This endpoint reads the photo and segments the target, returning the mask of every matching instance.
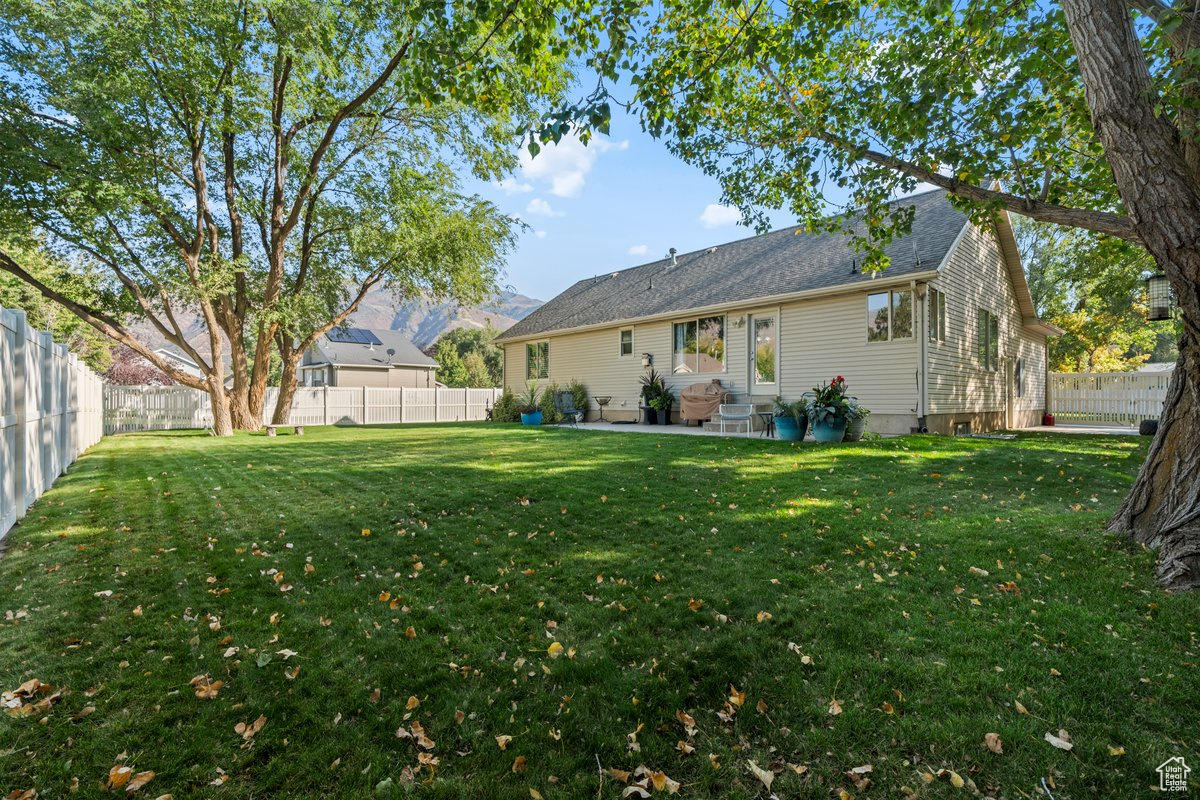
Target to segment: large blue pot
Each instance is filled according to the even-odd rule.
[[[521,413],[521,421],[522,425],[531,426],[540,426],[542,423],[542,410],[538,410],[531,413]]]
[[[807,426],[806,418],[803,423],[799,422],[796,417],[790,413],[782,416],[776,416],[774,420],[776,434],[778,439],[784,441],[802,441],[806,432]]]
[[[813,436],[816,441],[826,443],[837,443],[842,441],[845,435],[847,424],[846,418],[832,419],[828,418],[820,422],[813,422],[812,427]]]

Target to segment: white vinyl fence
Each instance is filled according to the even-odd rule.
[[[62,344],[54,344],[51,333],[31,330],[22,311],[0,309],[0,539],[23,516],[28,508],[82,452],[101,438],[103,409],[102,380]]]
[[[484,420],[488,410],[502,393],[500,389],[325,387],[299,387],[294,395],[290,420],[292,425],[379,424]],[[211,427],[212,417],[207,393],[187,387],[124,386],[105,386],[104,434],[139,431]],[[269,422],[278,396],[278,388],[269,388],[264,406],[264,423]]]
[[[1159,419],[1173,370],[1159,372],[1109,373],[1050,373],[1048,409],[1059,422],[1104,422],[1135,426],[1145,419]]]

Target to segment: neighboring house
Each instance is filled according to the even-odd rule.
[[[436,386],[437,362],[423,353],[402,334],[393,331],[358,328],[335,328],[319,338],[315,344],[305,352],[298,370],[298,383],[303,386],[367,387],[386,388],[432,388]]]
[[[994,226],[977,227],[938,190],[895,202],[913,210],[912,232],[885,247],[891,263],[885,272],[864,275],[849,237],[841,234],[805,234],[801,228],[790,228],[580,281],[501,334],[495,341],[505,349],[505,386],[520,391],[529,380],[563,386],[575,378],[586,384],[590,395],[610,395],[606,419],[635,419],[646,355],[677,393],[688,384],[718,378],[727,389],[767,405],[776,394],[792,399],[841,374],[850,392],[872,411],[870,430],[902,434],[921,427],[945,433],[1038,425],[1045,407],[1046,337],[1061,331],[1037,318],[1007,214],[998,214]]]

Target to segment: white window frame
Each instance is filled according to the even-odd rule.
[[[634,340],[634,332],[633,328],[624,328],[619,330],[619,358],[628,358],[634,354],[635,345]],[[629,352],[624,352],[625,344],[624,337],[627,332],[629,335]]]
[[[548,379],[549,374],[550,344],[548,339],[534,342],[526,342],[526,381],[543,380]],[[544,357],[536,374],[532,374],[535,363],[536,356],[531,357],[531,352],[535,352],[544,347]]]
[[[999,368],[999,341],[1001,337],[999,315],[987,309],[979,308],[977,312],[976,331],[976,361],[979,368],[987,372],[997,372]]]
[[[912,291],[908,289],[889,289],[879,292],[871,292],[866,295],[867,317],[866,344],[880,344],[885,342],[902,341],[910,341],[914,339],[915,333],[915,317],[912,299]],[[887,302],[888,334],[886,339],[871,339],[869,333],[873,323],[870,310],[870,302],[872,297],[876,297],[881,294],[885,294],[888,298]],[[909,311],[910,315],[909,336],[895,336],[895,311],[897,295],[906,293],[910,295]]]
[[[671,374],[688,374],[692,375],[713,374],[726,374],[728,370],[728,349],[729,343],[728,328],[729,322],[727,314],[713,314],[704,316],[673,321],[671,327]],[[696,353],[696,369],[689,372],[676,372],[676,337],[675,332],[676,326],[691,323],[696,324],[698,344],[701,320],[721,318],[722,342],[722,357],[721,361],[722,367],[720,371],[708,371],[702,372],[699,368],[699,352]]]
[[[946,295],[944,291],[934,287],[930,287],[927,293],[928,311],[928,322],[927,329],[929,342],[946,342]]]

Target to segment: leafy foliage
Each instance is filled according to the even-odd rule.
[[[116,344],[64,309],[48,300],[29,285],[6,272],[0,271],[0,307],[26,311],[28,324],[36,330],[48,330],[53,333],[56,342],[65,344],[91,368],[103,374],[114,363]],[[102,276],[85,264],[72,265],[46,252],[35,239],[22,246],[0,242],[0,248],[17,254],[31,272],[41,279],[55,281],[66,295],[75,300],[105,307],[115,314],[121,314],[120,298],[105,290]]]
[[[520,413],[518,406],[518,401],[512,390],[506,388],[500,396],[496,400],[492,409],[492,421],[500,423],[518,422]]]
[[[582,412],[586,411],[590,405],[590,398],[587,387],[583,383],[577,379],[572,379],[568,386],[568,390],[571,394],[574,408]]]
[[[515,167],[514,131],[538,119],[544,104],[561,95],[572,38],[565,33],[562,9],[524,0],[512,4],[295,2],[284,8],[272,3],[171,2],[149,5],[69,0],[52,8],[31,0],[12,0],[0,18],[0,222],[5,230],[36,232],[53,252],[84,259],[164,336],[212,374],[223,377],[221,349],[232,355],[233,403],[259,403],[270,369],[269,350],[279,349],[285,374],[319,333],[342,321],[371,287],[384,285],[397,294],[474,303],[494,290],[500,263],[513,242],[517,224],[491,204],[462,190],[460,173],[493,180]],[[208,347],[193,348],[171,313],[182,306],[198,309],[209,334]],[[76,310],[152,360],[154,356],[118,321],[87,305]],[[16,275],[20,265],[6,255],[0,263]]]
[[[1145,276],[1156,270],[1153,262],[1144,251],[1119,240],[1094,236],[1082,231],[1035,224],[1022,221],[1015,225],[1038,315],[1063,329],[1066,334],[1048,339],[1050,370],[1062,372],[1117,372],[1134,370],[1150,358],[1161,339],[1173,340],[1177,334],[1173,322],[1148,322]]]
[[[502,385],[503,379],[503,350],[492,342],[499,333],[489,321],[483,329],[457,328],[446,332],[439,337],[429,353],[439,363],[438,380],[450,387],[488,388]]]

